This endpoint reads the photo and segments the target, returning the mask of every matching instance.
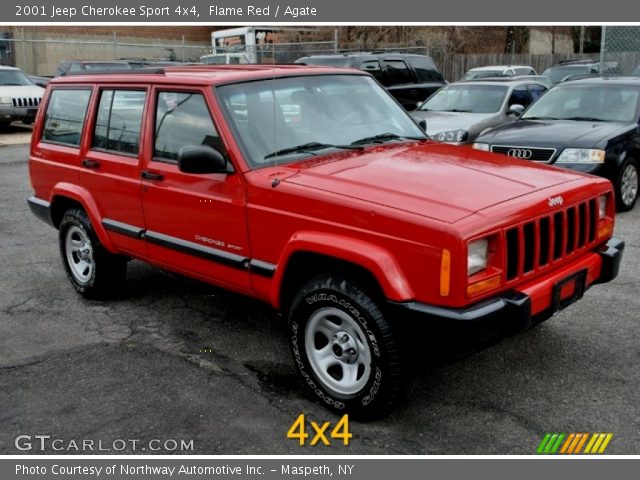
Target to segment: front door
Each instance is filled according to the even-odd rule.
[[[146,223],[145,237],[151,260],[176,271],[186,273],[220,285],[242,291],[249,291],[248,260],[250,256],[245,214],[245,187],[240,173],[198,174],[186,174],[178,169],[177,161],[179,148],[191,145],[210,145],[226,155],[226,148],[220,137],[207,102],[212,101],[212,93],[202,89],[173,89],[157,87],[152,91],[154,117],[149,130],[151,148],[145,153],[146,161],[142,175],[143,206]]]

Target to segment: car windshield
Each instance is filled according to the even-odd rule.
[[[562,82],[566,78],[574,75],[589,74],[591,70],[590,66],[586,65],[581,65],[577,66],[571,66],[551,67],[545,70],[542,75],[547,77],[555,84]]]
[[[470,71],[465,74],[460,80],[469,80],[482,77],[487,77],[508,76],[504,73],[504,69],[494,70],[488,70],[484,70]]]
[[[431,111],[466,112],[475,113],[494,113],[499,111],[506,95],[508,87],[500,85],[483,85],[465,84],[463,85],[452,85],[442,88],[433,95],[421,106],[420,110]]]
[[[640,93],[640,87],[616,84],[611,85],[589,85],[565,84],[552,89],[537,101],[522,115],[520,119],[549,119],[589,121],[626,122],[634,121],[637,117],[638,100]]]
[[[102,71],[109,71],[130,70],[132,69],[131,65],[127,63],[109,63],[101,62],[99,63],[85,63],[83,68],[87,71],[93,71],[97,72]]]
[[[16,86],[33,85],[33,83],[22,71],[18,70],[0,70],[0,85],[7,86]]]
[[[317,154],[323,150],[334,148],[360,149],[367,144],[403,140],[407,138],[426,139],[426,135],[388,93],[369,76],[351,75],[315,75],[247,82],[215,87],[227,116],[240,142],[246,157],[254,168],[297,161],[302,157]]]

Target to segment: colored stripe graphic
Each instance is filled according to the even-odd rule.
[[[558,433],[554,432],[545,434],[536,450],[538,454],[581,454],[603,454],[612,438],[612,433]]]

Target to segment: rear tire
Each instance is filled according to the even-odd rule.
[[[67,275],[76,291],[85,297],[91,299],[107,297],[115,293],[121,286],[126,275],[127,265],[127,258],[112,254],[106,250],[97,237],[86,213],[80,209],[69,209],[64,214],[59,227],[59,244],[62,261]]]
[[[303,383],[312,396],[331,409],[342,414],[349,413],[358,418],[365,419],[375,417],[390,410],[400,390],[400,361],[393,333],[381,310],[370,295],[356,283],[343,278],[330,275],[324,275],[312,279],[302,288],[293,301],[289,316],[290,345],[296,366],[302,378]]]
[[[623,212],[631,210],[634,206],[637,200],[638,194],[638,163],[634,158],[628,157],[621,165],[615,185],[616,205],[618,211]]]

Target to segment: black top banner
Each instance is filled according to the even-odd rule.
[[[416,22],[425,23],[448,22],[481,23],[502,22],[517,23],[550,22],[594,23],[614,22],[634,22],[640,19],[632,3],[622,0],[585,0],[578,2],[567,0],[496,0],[443,2],[435,1],[416,2],[415,0],[374,1],[340,0],[201,0],[139,0],[135,2],[120,0],[18,0],[0,5],[0,22],[5,24],[26,23],[90,22],[111,23],[127,22],[196,23],[333,23],[346,22],[401,23]]]

